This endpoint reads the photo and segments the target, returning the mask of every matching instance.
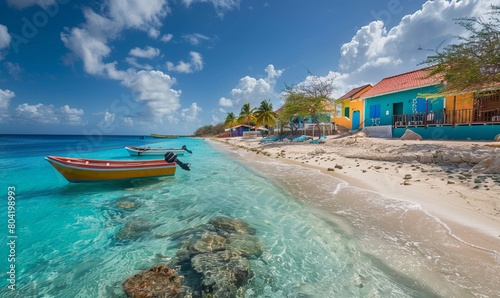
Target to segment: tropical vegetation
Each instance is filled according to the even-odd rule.
[[[314,123],[319,127],[320,121],[325,121],[324,116],[330,113],[333,107],[333,99],[331,95],[335,87],[332,77],[322,78],[310,75],[305,82],[294,86],[287,86],[285,93],[285,101],[282,112],[280,115],[280,119],[286,122],[295,117],[311,117]]]
[[[460,43],[450,44],[441,51],[439,46],[434,50],[432,50],[435,54],[428,56],[423,63],[431,65],[431,71],[429,76],[438,75],[443,75],[445,82],[445,86],[441,93],[455,93],[477,91],[493,86],[497,86],[500,82],[500,6],[493,6],[488,19],[478,18],[465,18],[457,19],[457,23],[466,29],[469,33],[465,36],[458,36]]]

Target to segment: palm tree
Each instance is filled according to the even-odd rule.
[[[228,113],[224,122],[224,127],[229,128],[230,128],[231,135],[232,137],[232,127],[238,124],[238,122],[236,116],[233,112],[229,112],[231,113]]]
[[[250,125],[255,122],[254,110],[256,109],[250,109],[250,103],[245,103],[247,104],[243,104],[238,119],[237,119],[239,123],[244,124]]]
[[[263,100],[261,103],[260,107],[256,109],[254,115],[255,113],[256,121],[257,125],[262,125],[268,128],[271,126],[275,126],[277,123],[278,116],[273,110],[272,103],[268,100]]]

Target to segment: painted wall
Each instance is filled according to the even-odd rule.
[[[243,126],[239,126],[239,127],[234,128],[232,132],[232,137],[236,137],[243,136],[243,132],[251,130],[247,127]]]
[[[392,125],[394,104],[399,104],[403,106],[400,110],[404,114],[412,114],[416,113],[415,106],[416,99],[420,97],[419,94],[434,94],[438,92],[438,88],[435,86],[431,86],[420,88],[393,93],[365,99],[364,120],[365,121],[364,126],[381,125]],[[441,111],[444,107],[444,101],[441,97],[437,99],[428,100],[430,108],[429,111]],[[372,121],[373,115],[378,116],[379,120]]]
[[[362,99],[356,99],[358,100],[353,100],[351,101],[351,105],[350,116],[351,120],[353,119],[353,115],[354,111],[359,111],[360,115],[360,124],[361,124],[360,128],[364,127],[364,123],[362,123],[364,118],[364,100]],[[357,127],[350,127],[350,129],[357,129]]]
[[[350,100],[343,100],[335,106],[339,108],[338,112],[336,109],[335,114],[334,121],[336,125],[341,125],[349,129],[351,128],[351,113]],[[347,118],[345,115],[345,109],[349,107],[349,114]]]
[[[471,93],[466,93],[468,94],[456,95],[456,105],[455,110],[468,109],[472,109],[473,107],[473,94]],[[446,97],[446,110],[450,111],[454,110],[454,96],[450,96]]]
[[[465,140],[469,139],[474,140],[487,140],[492,141],[497,134],[500,134],[500,124],[490,124],[486,125],[458,125],[454,128],[451,126],[430,126],[426,128],[424,127],[412,127],[411,130],[416,133],[417,133],[427,140]],[[405,132],[407,128],[393,128],[393,138],[400,138]]]

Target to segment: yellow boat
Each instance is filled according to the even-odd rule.
[[[51,156],[44,158],[70,182],[88,182],[105,181],[122,180],[151,177],[171,176],[175,174],[176,168],[176,163],[179,164],[179,161],[175,158],[168,162],[165,160],[142,160],[138,161],[134,160],[121,161],[111,160],[101,160],[78,158]],[[185,166],[188,168],[183,168],[189,170],[189,165],[180,163]]]

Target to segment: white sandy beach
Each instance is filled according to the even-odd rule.
[[[262,155],[282,162],[317,168],[324,172],[344,180],[353,186],[374,191],[389,197],[410,201],[419,204],[427,212],[440,220],[451,229],[451,233],[466,242],[490,250],[499,252],[500,241],[500,143],[488,142],[456,141],[405,141],[393,139],[359,138],[353,136],[329,136],[323,144],[287,142],[260,143],[259,138],[253,139],[232,138],[215,140],[221,143]]]
[[[259,139],[230,138],[226,139],[212,139],[214,145],[241,157],[258,171],[260,162],[275,162],[311,168],[321,174],[327,174],[346,182],[351,187],[365,191],[358,195],[354,192],[340,189],[338,193],[318,193],[318,183],[324,183],[322,178],[311,172],[311,177],[286,181],[288,187],[294,188],[300,198],[317,211],[320,217],[328,218],[332,216],[346,223],[345,229],[361,242],[367,253],[395,272],[403,279],[409,278],[442,297],[497,297],[500,281],[500,143],[461,141],[404,141],[397,139],[379,139],[341,135],[328,137],[323,144],[288,142],[259,143]],[[373,194],[361,194],[367,191]],[[305,193],[314,195],[300,195]]]

